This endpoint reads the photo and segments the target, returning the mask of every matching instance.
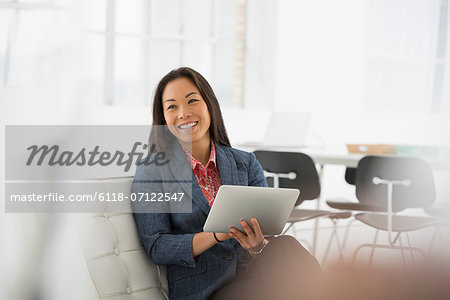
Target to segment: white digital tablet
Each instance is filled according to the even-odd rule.
[[[244,232],[239,220],[244,219],[251,226],[250,218],[255,217],[258,221],[264,235],[276,235],[281,233],[293,208],[300,193],[298,189],[257,187],[249,186],[239,186],[223,185],[219,189],[203,229],[207,232],[228,233],[231,225]]]

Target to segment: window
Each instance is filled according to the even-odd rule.
[[[365,107],[371,111],[384,111],[393,110],[402,112],[442,114],[450,99],[445,93],[445,73],[449,72],[448,41],[449,26],[448,19],[448,0],[416,0],[412,1],[404,0],[397,1],[383,0],[368,0],[368,30],[366,72]]]
[[[105,104],[132,105],[149,105],[153,91],[161,77],[170,70],[182,66],[189,66],[199,71],[212,85],[222,105],[242,106],[244,73],[245,15],[246,0],[112,0],[91,1],[85,0],[81,9],[87,34],[86,43],[87,71],[83,88],[86,97],[96,98],[100,96]]]
[[[436,56],[434,74],[433,90],[431,108],[431,113],[438,113],[444,110],[447,105],[448,108],[448,103],[445,103],[444,99],[448,100],[445,102],[450,102],[449,98],[444,98],[445,94],[444,86],[445,78],[445,72],[450,73],[449,63],[450,65],[450,57],[446,56],[450,50],[449,31],[449,25],[448,21],[449,11],[448,0],[441,0],[440,3],[438,23],[438,28],[436,48]],[[450,77],[450,74],[446,75]]]
[[[222,105],[242,106],[243,98],[246,0],[85,0],[81,1],[61,0],[0,0],[0,86],[24,86],[46,84],[58,84],[69,75],[72,82],[80,82],[80,98],[88,102],[121,105],[149,105],[155,87],[160,78],[170,70],[182,66],[189,66],[203,74],[212,85]]]
[[[60,75],[62,62],[66,60],[67,51],[62,51],[70,43],[69,36],[71,29],[68,6],[65,1],[12,0],[8,1],[2,0],[0,4],[0,86],[14,86],[37,85],[58,79]]]

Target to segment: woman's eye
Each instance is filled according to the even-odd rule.
[[[195,99],[191,99],[187,102],[189,103],[193,103],[198,101],[200,100]]]
[[[171,105],[167,107],[167,111],[168,110],[172,109],[176,107],[175,105]]]

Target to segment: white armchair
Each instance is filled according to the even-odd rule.
[[[112,214],[106,213],[104,214],[91,214],[81,219],[79,237],[80,243],[90,277],[99,299],[118,300],[145,299],[168,299],[168,287],[165,267],[154,265],[147,256],[139,238],[133,215],[129,213]],[[132,177],[123,177],[121,178],[99,179],[98,182],[102,184],[105,193],[110,192],[120,192],[130,196]],[[129,202],[125,204],[130,206]]]

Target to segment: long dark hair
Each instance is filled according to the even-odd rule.
[[[187,67],[181,67],[171,71],[162,78],[156,88],[153,100],[152,111],[153,118],[152,127],[149,139],[150,144],[154,144],[163,151],[166,147],[173,142],[174,136],[169,132],[165,126],[154,126],[157,125],[166,125],[166,121],[163,114],[162,95],[167,84],[172,81],[179,78],[186,78],[189,80],[196,86],[207,105],[211,121],[209,131],[211,139],[215,143],[231,147],[224,123],[219,104],[212,88],[205,78],[199,72]]]

